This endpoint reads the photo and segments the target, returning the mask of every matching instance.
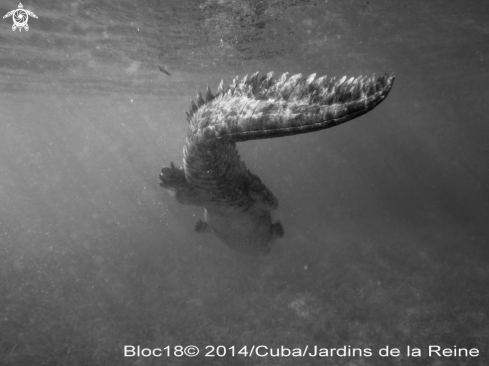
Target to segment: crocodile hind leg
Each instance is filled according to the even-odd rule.
[[[212,231],[212,230],[208,224],[208,223],[199,219],[195,225],[195,231],[201,233],[211,233]]]
[[[271,224],[270,228],[272,237],[271,243],[273,243],[276,239],[281,238],[284,236],[284,231],[283,227],[279,221],[276,222]],[[269,255],[271,251],[272,245],[269,245],[263,252],[264,255]]]
[[[271,229],[272,237],[275,239],[282,238],[284,235],[284,230],[282,225],[279,220],[276,222],[271,224]]]
[[[201,200],[199,198],[196,192],[188,183],[186,179],[184,171],[182,167],[175,167],[172,161],[171,167],[163,167],[160,176],[160,186],[174,193],[176,200],[180,203],[185,205],[189,205],[202,206]]]

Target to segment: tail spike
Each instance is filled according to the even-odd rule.
[[[246,74],[241,81],[239,85],[241,86],[239,87],[243,87],[246,83],[248,76],[248,74]]]
[[[212,94],[209,86],[207,86],[205,101],[208,102],[212,101],[215,97]]]
[[[217,92],[218,95],[222,95],[224,92],[223,81],[222,79],[218,87]]]
[[[254,87],[257,82],[258,78],[258,76],[259,72],[255,72],[255,73],[251,75],[249,83]]]
[[[269,88],[273,80],[273,72],[268,72],[267,75],[262,78],[262,86],[265,88]]]
[[[238,76],[236,76],[233,80],[230,86],[230,89],[233,93],[238,84]]]
[[[322,76],[322,77],[317,78],[319,79],[314,80],[314,84],[318,87],[322,86],[322,84],[327,78],[326,76]]]
[[[287,79],[287,77],[289,73],[287,72],[283,74],[282,74],[277,81],[278,84],[283,84]]]
[[[306,85],[309,86],[314,80],[316,76],[316,73],[314,73],[309,76],[308,77],[306,80]]]
[[[190,103],[189,109],[192,114],[196,112],[198,109],[198,108],[194,101],[192,99]]]
[[[199,107],[205,104],[205,102],[200,91],[199,91],[197,95],[197,103],[198,107]]]

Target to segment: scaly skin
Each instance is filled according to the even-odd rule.
[[[293,135],[326,129],[351,120],[373,109],[386,98],[393,85],[395,75],[368,78],[362,77],[346,80],[346,76],[338,81],[324,77],[316,79],[314,74],[303,80],[300,74],[288,78],[286,73],[277,80],[272,79],[272,72],[258,80],[258,72],[249,79],[245,78],[239,82],[237,77],[225,91],[221,83],[215,97],[208,88],[204,99],[199,92],[196,105],[192,100],[188,114],[189,128],[184,149],[183,167],[176,168],[172,163],[170,168],[163,168],[160,177],[162,187],[174,191],[179,203],[205,207],[204,221],[196,223],[196,230],[200,232],[212,231],[228,246],[239,251],[251,253],[268,253],[274,240],[283,236],[284,232],[280,222],[272,223],[271,212],[278,207],[278,200],[259,178],[247,169],[237,153],[236,142]]]

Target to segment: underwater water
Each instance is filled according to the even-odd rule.
[[[37,15],[28,19],[29,30],[12,30],[12,16],[0,21],[0,365],[348,365],[489,365],[489,128],[487,123],[489,111],[489,4],[483,1],[285,0],[37,1],[24,2],[23,7]],[[268,257],[252,257],[232,251],[213,235],[194,232],[195,222],[203,217],[202,208],[181,205],[158,184],[161,167],[180,163],[188,125],[184,114],[196,93],[255,71],[336,77],[396,73],[396,81],[390,95],[375,110],[341,126],[309,134],[239,143],[238,150],[247,167],[261,178],[280,201],[273,217],[283,224],[286,236],[278,240]],[[0,15],[18,8],[17,1],[1,2]],[[188,346],[199,347],[199,354],[193,358],[180,352],[193,352]],[[158,352],[134,354],[137,346]],[[478,351],[468,355],[456,351],[462,348]],[[385,347],[400,349],[383,355]]]

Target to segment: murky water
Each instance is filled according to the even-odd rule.
[[[36,1],[22,4],[39,18],[29,17],[29,30],[12,31],[12,16],[0,21],[0,365],[352,365],[485,365],[488,361],[488,263],[489,180],[487,107],[489,72],[489,7],[483,2],[301,1],[297,0],[217,1]],[[208,85],[215,91],[221,79],[229,84],[234,76],[274,70],[277,76],[284,72],[333,76],[396,73],[396,84],[387,99],[372,112],[340,127],[304,135],[238,144],[242,159],[276,195],[281,205],[274,215],[284,225],[285,235],[266,258],[250,258],[231,251],[211,234],[194,233],[194,223],[202,217],[202,209],[180,205],[157,184],[160,167],[181,162],[187,127],[185,116],[189,100]],[[262,345],[261,350],[326,348],[329,355],[281,357],[237,354],[238,350]],[[443,357],[429,351],[429,345],[480,350],[478,356]],[[164,350],[161,357],[124,356],[125,345]],[[198,357],[177,357],[175,346],[199,346]],[[401,356],[380,357],[378,353],[385,346],[400,348]],[[1,15],[19,7],[15,0],[0,3]],[[344,347],[363,351],[344,356],[330,349]],[[420,357],[407,354],[407,345],[421,349]],[[221,346],[219,355],[205,346]]]

